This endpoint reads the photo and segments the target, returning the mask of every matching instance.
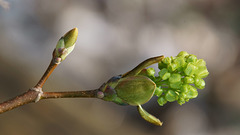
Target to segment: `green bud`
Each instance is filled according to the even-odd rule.
[[[163,80],[167,80],[171,75],[170,73],[167,73],[163,75],[162,78]]]
[[[183,57],[184,58],[188,56],[190,54],[186,53],[188,52],[182,51],[176,56],[179,57]]]
[[[155,71],[155,69],[153,68],[148,68],[147,71],[147,75],[150,76],[154,77]]]
[[[199,78],[204,78],[208,76],[209,74],[208,70],[207,70],[206,66],[204,67],[199,67],[198,70],[195,71],[195,75]]]
[[[79,29],[75,28],[69,31],[63,36],[65,44],[65,48],[70,48],[68,47],[74,46],[74,45],[76,42],[78,34],[78,30]]]
[[[198,96],[198,92],[196,88],[194,86],[188,85],[188,90],[189,90],[187,94],[187,98],[192,99],[192,98],[196,98]]]
[[[194,83],[194,79],[192,77],[188,77],[188,76],[184,78],[184,82],[188,84],[193,84]]]
[[[197,69],[198,68],[194,65],[190,63],[189,62],[185,70],[184,71],[185,74],[189,76],[193,75]]]
[[[167,102],[165,98],[161,96],[162,97],[159,97],[157,101],[160,106],[162,106],[167,103]]]
[[[175,58],[173,63],[175,63],[179,66],[182,67],[183,67],[187,64],[186,63],[183,57],[179,57]],[[178,67],[178,68],[179,68],[180,67]]]
[[[194,83],[197,88],[200,89],[204,89],[205,87],[205,81],[203,79],[199,78],[196,78],[194,79],[195,83]]]
[[[174,72],[178,67],[179,69],[179,67],[176,63],[172,63],[167,66],[167,67],[170,72]]]
[[[164,68],[167,68],[167,64],[166,64],[161,61],[161,62],[158,63],[158,67],[160,70]]]
[[[53,56],[55,60],[58,60],[55,62],[59,63],[65,59],[72,51],[74,49],[76,40],[77,40],[78,30],[79,29],[75,28],[73,29],[68,32],[62,37],[59,40],[56,46]],[[62,59],[59,59],[60,58]]]
[[[171,64],[171,58],[169,57],[167,57],[162,60],[163,63],[168,65]]]
[[[202,59],[198,59],[195,64],[197,67],[206,67],[206,62]]]
[[[184,98],[180,98],[176,101],[179,102],[177,103],[181,105],[185,103],[185,99]]]
[[[159,97],[162,95],[163,91],[164,90],[158,87],[156,87],[154,95],[158,96]]]
[[[190,54],[187,59],[187,62],[191,62],[195,63],[197,60],[197,59],[196,55]]]
[[[158,74],[159,74],[159,75],[162,79],[163,80],[167,80],[171,75],[171,74],[167,72],[169,71],[165,68],[161,69],[163,70],[160,70]]]
[[[180,74],[174,73],[173,75],[172,73],[169,79],[169,82],[172,83],[181,82],[181,75]]]
[[[189,85],[188,84],[184,84],[183,86],[182,84],[181,91],[183,93],[187,93],[189,91],[188,88]]]
[[[167,101],[172,102],[176,100],[177,96],[177,94],[172,90],[168,90],[167,94],[166,92],[165,98]]]
[[[118,97],[120,98],[130,105],[132,105],[134,106],[143,104],[149,101],[152,97],[155,91],[156,87],[156,85],[152,80],[145,76],[140,76],[140,75],[138,76],[133,76],[121,78],[114,89],[116,92]]]
[[[170,87],[174,89],[180,89],[182,85],[182,83],[181,82],[178,82],[174,83],[170,83]]]
[[[180,93],[179,96],[179,100],[181,98],[185,99],[187,97],[186,93]]]

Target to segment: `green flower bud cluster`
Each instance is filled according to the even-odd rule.
[[[197,89],[203,89],[205,86],[205,82],[203,78],[207,77],[209,73],[206,66],[206,62],[202,59],[198,59],[195,55],[182,51],[175,57],[167,57],[162,60],[158,65],[158,68],[161,70],[158,72],[158,76],[155,76],[155,69],[151,68],[146,69],[147,76],[153,80],[156,83],[157,87],[154,94],[155,95],[159,97],[157,101],[158,101],[159,105],[162,106],[168,102],[171,102],[176,101],[181,105],[198,96],[198,92]]]

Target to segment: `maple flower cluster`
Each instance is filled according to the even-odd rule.
[[[171,102],[176,101],[181,105],[198,96],[198,92],[197,89],[204,89],[205,85],[205,80],[204,82],[203,78],[207,77],[209,73],[206,66],[206,62],[202,59],[197,59],[196,55],[190,54],[184,51],[182,51],[175,57],[166,57],[159,63],[158,64],[158,68],[161,70],[158,72],[158,76],[155,76],[155,72],[154,68],[148,68],[147,71],[147,76],[153,80],[156,84],[157,87],[155,91],[154,95],[158,96],[158,100],[157,100],[159,105],[162,106],[168,102]]]

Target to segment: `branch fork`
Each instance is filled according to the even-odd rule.
[[[78,91],[55,92],[43,92],[42,88],[46,81],[52,73],[57,66],[67,57],[67,55],[71,53],[75,45],[76,39],[77,41],[78,30],[76,27],[68,32],[62,37],[59,40],[53,52],[52,59],[47,69],[39,81],[35,86],[31,88],[27,91],[20,95],[13,98],[2,103],[0,103],[0,114],[26,104],[31,103],[35,103],[41,100],[41,99],[60,98],[71,98],[78,97],[97,98],[101,98],[105,95],[100,94],[98,89],[94,90]]]

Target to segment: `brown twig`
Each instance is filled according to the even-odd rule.
[[[79,98],[77,97],[86,98],[97,98],[97,94],[99,90],[97,89],[95,90],[79,91],[74,91],[58,92],[44,92],[41,97],[41,99],[57,98]]]
[[[4,102],[0,104],[0,113],[2,113],[13,109],[17,107],[21,106],[25,104],[27,104],[35,101],[35,100],[38,96],[39,92],[32,90],[30,90],[26,92],[21,95],[18,96],[14,98]]]
[[[93,98],[98,96],[98,90],[79,91],[65,92],[47,92],[43,93],[42,88],[44,84],[54,70],[66,57],[69,53],[71,53],[75,45],[77,38],[78,32],[78,28],[74,28],[68,32],[62,37],[59,40],[54,50],[52,55],[52,59],[47,69],[41,78],[35,86],[24,93],[2,103],[0,103],[0,113],[2,113],[13,109],[28,103],[37,102],[42,99],[55,98],[59,98],[78,97],[93,97]]]
[[[94,90],[80,91],[62,92],[42,92],[42,88],[44,84],[59,63],[56,63],[53,58],[50,63],[47,69],[42,77],[39,81],[34,87],[30,89],[26,92],[20,95],[13,98],[2,103],[0,103],[0,114],[18,107],[29,103],[36,102],[37,102],[42,99],[59,98],[82,98],[97,98],[98,89]]]
[[[44,84],[54,70],[58,65],[59,64],[55,64],[57,63],[53,60],[55,59],[52,59],[47,69],[42,77],[39,81],[34,88],[42,88]]]
[[[59,98],[97,98],[98,96],[98,89],[94,90],[80,91],[59,92],[42,92],[42,88],[44,84],[54,70],[60,63],[55,62],[54,56],[44,74],[39,81],[34,87],[30,89],[26,92],[20,95],[13,98],[2,103],[0,103],[0,114],[18,107],[29,103],[37,102],[42,99]]]
[[[31,89],[21,95],[18,96],[14,98],[4,102],[0,104],[0,114],[18,107],[29,103],[34,103],[38,97],[40,93],[39,91],[33,90]],[[42,99],[62,98],[97,98],[98,89],[94,90],[80,91],[62,92],[46,92],[42,93],[40,98],[38,101]]]

